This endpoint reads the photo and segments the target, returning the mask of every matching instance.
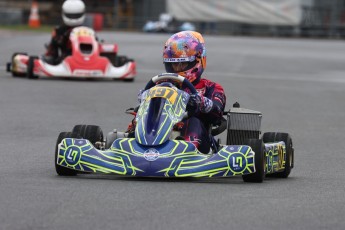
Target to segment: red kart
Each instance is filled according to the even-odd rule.
[[[7,64],[7,71],[12,73],[13,76],[26,76],[29,78],[34,79],[40,77],[96,78],[100,78],[121,79],[127,81],[133,81],[136,74],[136,65],[135,61],[124,56],[117,55],[118,49],[117,44],[111,44],[99,43],[96,38],[95,31],[89,28],[81,26],[73,29],[70,35],[70,39],[72,50],[72,54],[66,57],[58,64],[49,64],[43,57],[29,56],[24,53],[17,53],[13,54],[11,62]]]

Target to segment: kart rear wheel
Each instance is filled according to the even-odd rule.
[[[61,132],[58,137],[56,144],[55,153],[55,168],[58,175],[63,176],[73,176],[77,175],[77,171],[73,170],[69,168],[64,167],[57,164],[58,158],[58,146],[64,138],[79,138],[78,134],[70,132]]]
[[[39,58],[36,56],[30,56],[28,61],[27,70],[27,77],[30,79],[37,79],[38,77],[38,76],[34,74],[33,69],[34,71],[34,61]]]
[[[265,163],[266,165],[265,157],[265,153],[263,141],[260,139],[247,139],[244,144],[250,146],[255,153],[255,166],[256,172],[251,174],[243,175],[242,177],[244,182],[249,182],[262,183],[265,177]]]
[[[92,125],[75,125],[72,131],[74,133],[76,133],[83,138],[89,140],[96,148],[95,143],[98,142],[103,142],[104,137],[102,129],[98,126]]]
[[[264,143],[271,143],[275,142],[275,138],[277,133],[275,132],[267,132],[263,134],[262,138]]]
[[[263,137],[264,143],[270,143],[283,141],[285,143],[286,147],[286,153],[285,166],[284,171],[271,174],[271,176],[281,178],[287,178],[289,175],[294,164],[294,150],[292,140],[289,134],[288,133],[268,132],[269,133],[264,133]]]

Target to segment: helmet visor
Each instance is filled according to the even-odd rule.
[[[165,66],[167,72],[174,73],[183,72],[188,70],[192,68],[196,65],[197,61],[196,61],[194,56],[190,57],[182,58],[164,58],[164,62]]]
[[[84,14],[85,13],[64,13],[65,17],[69,18],[70,19],[77,19],[81,18]]]

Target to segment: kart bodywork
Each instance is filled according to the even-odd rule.
[[[146,87],[135,119],[136,124],[133,138],[130,133],[122,133],[115,131],[108,134],[104,141],[102,130],[97,126],[77,125],[72,132],[61,133],[57,141],[55,156],[55,164],[58,175],[75,175],[79,173],[99,173],[132,176],[153,177],[228,177],[242,175],[244,181],[253,182],[262,182],[266,174],[275,174],[281,177],[287,177],[293,165],[293,150],[291,138],[286,142],[280,133],[269,133],[264,136],[268,142],[264,143],[259,137],[260,133],[261,112],[234,107],[225,113],[227,117],[218,133],[227,129],[227,145],[218,145],[213,136],[214,144],[209,154],[202,154],[192,143],[176,138],[176,125],[186,116],[186,108],[189,96],[186,92],[166,83],[154,84],[162,80],[171,79],[176,79],[190,87],[194,87],[182,77],[175,74],[162,74],[154,77]],[[287,176],[279,175],[289,168]],[[192,93],[196,93],[195,89],[190,88]],[[216,128],[211,131],[214,136]]]
[[[117,44],[109,44],[99,43],[96,38],[95,32],[91,29],[87,27],[75,27],[70,34],[70,41],[72,49],[71,55],[66,57],[59,63],[50,63],[43,57],[29,56],[24,53],[15,53],[12,57],[11,63],[8,63],[7,70],[12,73],[13,76],[26,76],[29,78],[47,77],[94,78],[99,78],[122,79],[128,81],[133,81],[136,74],[136,64],[133,60],[126,57],[117,55],[118,51],[118,47]]]
[[[170,140],[159,146],[147,146],[141,145],[133,138],[122,138],[115,140],[110,149],[102,151],[95,148],[88,140],[80,139],[66,138],[59,144],[57,164],[75,170],[92,173],[111,173],[119,175],[134,176],[174,177],[223,177],[248,174],[255,172],[254,159],[254,153],[249,146],[225,146],[218,152],[209,156],[210,155],[200,154],[193,144],[180,140]]]

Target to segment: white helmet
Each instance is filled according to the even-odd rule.
[[[79,0],[67,0],[63,3],[62,8],[62,16],[64,23],[68,26],[73,26],[73,27],[82,25],[84,21],[85,17],[85,5],[83,1]]]

